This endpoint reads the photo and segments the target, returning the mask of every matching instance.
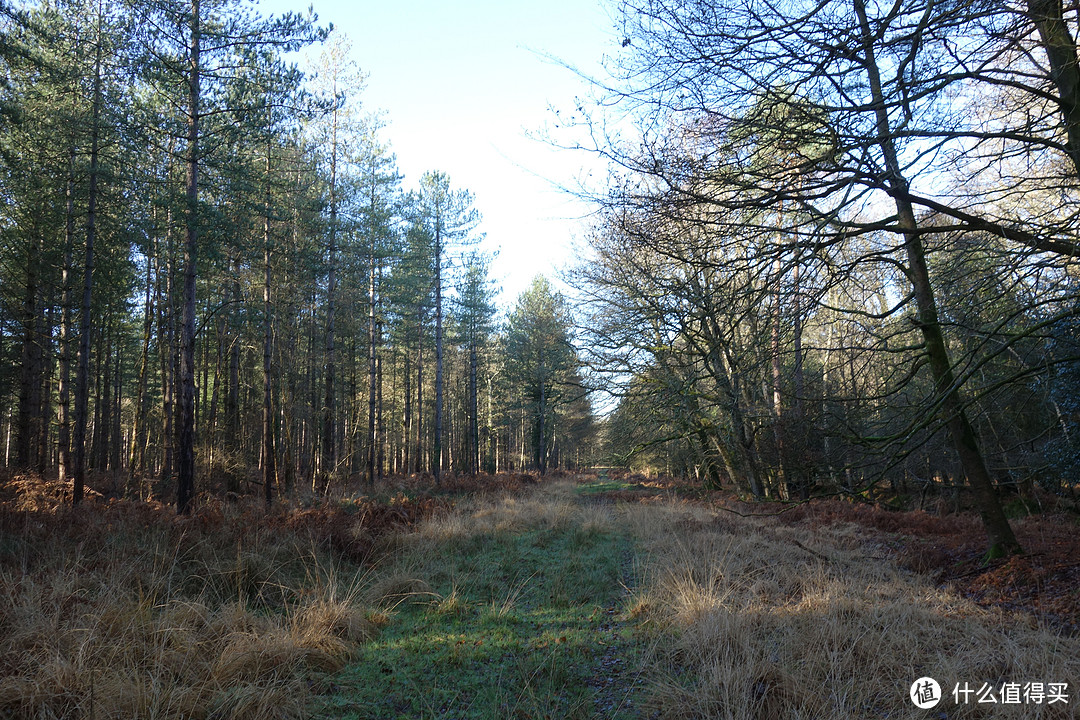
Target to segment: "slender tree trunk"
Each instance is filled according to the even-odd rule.
[[[90,327],[94,263],[94,246],[96,237],[97,189],[99,170],[99,130],[102,99],[102,18],[99,10],[95,59],[95,70],[91,125],[91,145],[82,303],[80,323],[80,344],[76,372],[74,446],[74,471],[73,504],[79,504],[84,496],[86,466],[86,442],[89,395],[89,359],[91,343]]]
[[[99,337],[99,357],[105,359],[98,364],[98,382],[100,391],[96,398],[95,409],[94,440],[91,446],[95,449],[93,466],[100,470],[109,470],[109,464],[113,404],[112,399],[112,382],[115,359],[113,346],[116,331],[112,319],[112,311],[108,309],[107,320]]]
[[[146,256],[146,289],[144,299],[144,314],[143,333],[136,393],[135,411],[128,456],[129,470],[132,476],[144,472],[144,457],[147,404],[147,391],[149,368],[149,353],[155,310],[153,304],[153,248]]]
[[[215,468],[220,464],[219,447],[220,436],[218,418],[218,408],[220,404],[221,389],[226,353],[227,321],[223,313],[216,321],[212,379],[209,384],[210,388],[209,408],[206,425],[209,438],[208,447],[209,452],[207,466],[211,473],[215,473]],[[223,306],[228,306],[230,303],[228,283],[222,293]],[[211,363],[210,352],[208,348],[206,360],[208,367]]]
[[[177,512],[184,515],[191,511],[195,492],[195,324],[196,302],[196,262],[198,247],[198,179],[199,162],[198,149],[200,114],[200,92],[201,70],[200,62],[201,26],[200,0],[191,0],[190,61],[188,86],[187,129],[186,234],[184,254],[184,275],[180,353],[180,404],[178,441]]]
[[[901,171],[896,149],[892,143],[888,117],[879,73],[873,48],[873,37],[863,0],[852,0],[863,32],[865,60],[872,99],[876,105],[879,145],[885,159],[890,193],[896,202],[898,226],[905,231],[905,251],[908,261],[908,276],[912,284],[918,313],[918,324],[925,343],[926,353],[940,401],[940,409],[974,495],[989,541],[989,556],[1022,552],[1021,548],[1005,515],[974,431],[966,414],[965,403],[955,378],[940,324],[933,289],[926,262],[924,247],[908,192],[908,184]]]
[[[264,283],[263,288],[264,320],[263,377],[264,381],[263,394],[262,442],[263,452],[262,463],[265,500],[268,505],[272,502],[272,487],[276,472],[276,452],[273,429],[272,382],[272,325],[271,270],[272,238],[270,230],[270,210],[271,206],[270,179],[270,150],[268,145],[266,163],[266,182],[263,230],[264,238]]]
[[[402,442],[403,467],[406,473],[412,471],[412,455],[410,451],[412,446],[412,401],[410,353],[406,345],[406,349],[403,355],[403,397]]]
[[[779,257],[774,260],[773,317],[771,327],[771,364],[773,427],[776,450],[777,476],[776,491],[779,492],[781,488],[788,489],[784,486],[787,480],[785,470],[785,442],[783,422],[783,407],[781,389],[781,380],[782,376],[780,339],[781,335],[782,313],[781,302],[782,298],[781,281],[783,266]]]
[[[469,349],[469,401],[468,413],[469,431],[469,460],[470,472],[474,477],[479,471],[479,430],[478,407],[478,351],[476,345],[472,343]]]
[[[435,231],[435,318],[436,322],[435,339],[436,366],[435,371],[435,402],[433,464],[434,476],[436,484],[440,483],[442,463],[443,414],[443,339],[442,284],[442,257],[441,218],[437,211]]]
[[[810,491],[810,479],[807,475],[806,463],[800,459],[805,457],[809,440],[808,430],[805,420],[804,393],[805,395],[804,362],[802,343],[803,324],[801,314],[801,274],[799,257],[796,256],[793,272],[793,329],[794,335],[793,339],[794,385],[793,425],[797,428],[797,458],[795,471],[800,500],[808,500]]]
[[[112,381],[113,389],[108,465],[115,478],[119,474],[123,472],[122,408],[124,399],[123,387],[124,347],[119,340],[119,327],[114,331],[116,360],[114,364]]]
[[[336,273],[338,202],[337,197],[338,111],[335,104],[332,121],[329,211],[330,217],[328,259],[328,282],[327,287],[325,395],[323,415],[322,452],[322,471],[329,476],[334,472],[337,460],[336,455],[335,360],[335,311]],[[336,84],[334,90],[336,102]]]
[[[368,319],[369,341],[368,426],[368,485],[373,485],[375,480],[377,435],[376,430],[376,401],[377,348],[376,331],[376,302],[375,233],[372,229],[369,246],[369,315]]]
[[[160,479],[164,483],[171,479],[174,471],[175,449],[175,397],[177,368],[176,313],[174,298],[175,276],[176,271],[174,259],[172,227],[172,214],[171,208],[167,211],[166,230],[166,271],[163,278],[159,277],[159,287],[161,294],[158,304],[159,310],[159,336],[162,340],[160,354],[162,390],[162,450]]]
[[[43,354],[43,381],[39,387],[38,418],[38,431],[36,461],[38,474],[43,477],[50,461],[50,419],[52,412],[52,360],[54,356],[53,341],[54,313],[55,302],[54,291],[50,290],[46,313],[37,315],[41,324],[38,335],[41,339]]]
[[[375,435],[378,451],[376,461],[376,479],[381,480],[384,474],[386,440],[384,421],[383,386],[384,379],[383,374],[383,359],[381,354],[377,352],[376,357],[376,394],[377,398],[376,419],[376,430]],[[376,337],[377,347],[381,342],[382,330],[381,323],[376,324]]]
[[[536,436],[537,447],[536,451],[537,467],[542,477],[546,472],[546,443],[545,432],[547,405],[547,389],[545,380],[541,377],[540,384],[539,402],[537,416],[537,422],[538,426]],[[541,367],[543,367],[543,360],[541,360]]]
[[[65,483],[72,475],[70,397],[70,373],[71,357],[70,340],[72,319],[71,314],[73,299],[71,283],[75,227],[74,222],[74,171],[76,150],[73,140],[69,150],[69,159],[66,192],[65,225],[65,247],[62,274],[62,290],[59,350],[58,399],[58,473],[60,484]]]
[[[109,366],[109,360],[107,340],[108,330],[107,323],[103,323],[101,330],[95,337],[94,361],[90,365],[91,381],[94,387],[89,391],[93,400],[93,417],[88,428],[88,444],[87,467],[94,470],[104,469],[102,446],[104,442],[103,421],[103,415],[106,411],[102,399],[106,391],[104,378]],[[108,319],[108,309],[104,315]]]
[[[416,408],[414,413],[416,429],[416,450],[414,454],[416,465],[416,473],[424,471],[422,465],[424,456],[423,449],[423,354],[422,331],[423,311],[421,307],[418,312],[420,320],[418,327],[417,366],[417,392]]]
[[[43,374],[43,352],[39,316],[41,311],[40,302],[39,273],[42,242],[35,223],[34,233],[28,248],[26,274],[26,282],[23,303],[23,324],[16,440],[16,464],[23,469],[29,470],[36,467],[39,452],[41,399],[41,386]]]
[[[232,253],[230,260],[232,280],[228,299],[234,303],[228,314],[229,320],[226,325],[227,360],[228,364],[227,381],[224,402],[224,421],[225,433],[223,448],[230,456],[229,461],[236,462],[241,460],[243,433],[240,420],[240,323],[238,307],[241,296],[239,280],[239,265],[236,253]]]

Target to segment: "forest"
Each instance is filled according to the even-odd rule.
[[[623,455],[711,486],[729,482],[746,495],[798,500],[817,494],[889,494],[898,507],[922,507],[927,497],[962,496],[981,515],[992,554],[1020,551],[1002,505],[1036,501],[1036,491],[1072,494],[1077,476],[1077,192],[1080,187],[1080,139],[1075,9],[1059,2],[782,3],[772,4],[658,0],[620,4],[622,54],[608,61],[611,78],[565,123],[588,129],[592,143],[579,146],[609,159],[613,174],[594,196],[600,212],[578,285],[585,297],[587,362],[620,398],[608,430]],[[618,123],[602,110],[614,106],[624,113]]]
[[[988,678],[1001,688],[1001,717],[1067,717],[1077,682],[1077,487],[1080,477],[1080,9],[1061,0],[784,0],[609,0],[615,41],[588,93],[551,112],[550,149],[604,163],[603,179],[567,190],[592,206],[576,264],[551,280],[539,274],[509,307],[500,307],[475,195],[435,168],[409,187],[397,166],[385,115],[364,104],[365,77],[343,35],[308,12],[267,17],[240,0],[0,0],[0,717],[662,717],[667,718],[908,717],[908,683],[940,671],[951,684]],[[1052,683],[1057,703],[1006,701],[1014,680]]]
[[[571,338],[572,322],[568,303],[541,277],[504,317],[495,309],[489,257],[477,248],[479,218],[471,193],[435,170],[405,190],[377,112],[361,109],[364,76],[348,54],[348,41],[303,17],[260,18],[240,5],[46,3],[6,12],[2,316],[4,465],[71,479],[77,503],[90,476],[109,494],[174,498],[183,513],[199,491],[271,494],[303,487],[324,494],[346,479],[415,473],[475,472],[582,464],[593,424]],[[326,40],[317,69],[306,78],[286,57],[292,51]]]

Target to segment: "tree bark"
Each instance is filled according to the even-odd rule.
[[[337,198],[338,110],[335,104],[332,122],[330,183],[330,219],[329,236],[326,333],[326,342],[325,395],[323,412],[322,445],[322,469],[328,478],[335,470],[336,460],[335,353],[335,309],[336,273],[338,202]],[[334,91],[336,101],[336,84]]]
[[[409,360],[410,354],[406,343],[406,349],[403,355],[403,398],[404,396],[402,423],[402,449],[403,461],[402,466],[406,473],[411,472],[413,467],[412,462],[412,412],[411,368]]]
[[[547,389],[545,380],[541,377],[540,384],[539,401],[537,417],[537,446],[536,450],[537,464],[541,476],[546,475],[546,464],[547,460],[545,431],[547,406]]]
[[[16,464],[21,468],[28,470],[36,467],[39,453],[41,415],[41,385],[43,377],[43,350],[41,341],[39,316],[41,311],[40,303],[39,272],[42,243],[36,222],[28,248],[22,322],[23,326],[16,438]]]
[[[437,209],[436,213],[435,236],[435,316],[436,323],[435,346],[436,359],[435,378],[435,404],[433,460],[433,472],[436,484],[440,482],[442,462],[443,408],[443,324],[442,301],[442,244],[441,229],[442,219],[441,214]]]
[[[940,404],[940,409],[974,496],[989,542],[988,556],[1018,553],[1022,550],[1005,515],[974,431],[966,414],[965,404],[954,374],[939,320],[933,288],[926,262],[925,251],[908,191],[908,184],[902,173],[892,136],[873,45],[873,38],[863,0],[852,0],[863,34],[866,69],[873,101],[876,107],[879,146],[885,161],[888,185],[896,206],[898,225],[904,232],[909,279],[912,284],[918,313],[917,319]]]
[[[198,179],[199,163],[198,148],[200,117],[200,71],[201,19],[200,0],[192,0],[191,6],[187,125],[186,229],[184,256],[184,276],[180,349],[180,406],[177,451],[177,510],[179,514],[189,514],[192,508],[195,489],[195,322],[196,300],[196,262],[198,247]]]
[[[1027,0],[1028,15],[1037,29],[1049,62],[1052,79],[1058,90],[1058,102],[1066,133],[1066,149],[1078,177],[1080,177],[1080,64],[1077,57],[1077,46],[1064,17],[1062,0]]]
[[[153,301],[153,248],[146,256],[146,287],[144,299],[144,314],[143,335],[137,384],[134,421],[130,441],[128,464],[130,475],[144,472],[146,423],[147,405],[147,389],[149,370],[149,352],[155,311]]]
[[[271,283],[272,278],[271,269],[272,241],[270,229],[270,149],[267,147],[265,200],[263,230],[264,250],[264,275],[263,294],[264,314],[263,381],[262,444],[263,452],[262,463],[265,502],[269,505],[272,501],[272,488],[276,473],[276,452],[273,428],[274,419],[272,397],[272,343],[273,337],[272,324]]]
[[[423,347],[422,340],[423,310],[421,306],[418,310],[419,321],[418,326],[417,365],[417,387],[416,391],[417,395],[416,406],[414,412],[416,431],[416,443],[414,456],[417,474],[423,471],[422,465],[424,456],[423,449]]]
[[[376,390],[377,362],[376,304],[375,231],[372,227],[369,242],[369,286],[368,290],[369,310],[368,324],[369,342],[368,425],[368,439],[367,477],[369,486],[375,483],[377,443],[376,420]]]
[[[72,277],[74,238],[74,172],[76,149],[73,140],[69,150],[69,160],[66,193],[66,202],[65,247],[62,272],[62,289],[59,355],[58,396],[58,476],[61,484],[65,483],[72,474],[71,441],[70,374],[71,356],[70,340],[72,319],[71,315],[73,296],[71,284]]]
[[[73,504],[79,504],[84,497],[86,462],[86,442],[89,395],[89,359],[91,343],[90,327],[94,264],[94,246],[96,238],[97,188],[99,172],[99,129],[102,98],[102,41],[101,18],[99,12],[95,56],[95,70],[91,125],[91,144],[82,304],[82,314],[80,320],[80,344],[76,372],[74,445],[74,467]]]
[[[479,472],[479,431],[478,408],[478,351],[475,343],[471,343],[469,350],[469,386],[468,390],[469,396],[468,418],[469,426],[469,472],[474,476]]]

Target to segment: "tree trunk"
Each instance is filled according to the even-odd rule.
[[[188,88],[187,129],[186,232],[184,255],[184,276],[180,349],[180,401],[177,470],[177,510],[181,515],[190,513],[194,499],[195,451],[195,323],[196,301],[196,262],[198,247],[198,158],[200,86],[201,73],[200,60],[201,29],[200,0],[191,0],[190,61]]]
[[[38,475],[43,477],[50,461],[50,442],[49,438],[51,426],[49,419],[52,413],[52,360],[55,352],[52,346],[53,340],[54,314],[55,300],[54,291],[50,290],[46,312],[37,314],[41,326],[38,334],[42,347],[42,382],[39,386],[39,397],[38,406],[36,468]]]
[[[166,221],[166,271],[163,278],[159,276],[158,282],[159,294],[158,307],[159,327],[162,394],[162,425],[161,429],[162,445],[160,479],[164,484],[170,480],[174,472],[175,434],[175,396],[177,368],[176,317],[174,298],[175,270],[172,230],[172,211],[168,209]]]
[[[434,467],[434,476],[436,484],[440,483],[442,460],[443,418],[443,326],[442,303],[442,278],[441,267],[442,263],[441,226],[442,219],[437,213],[435,232],[435,316],[436,323],[435,346],[436,359],[435,380],[435,398],[434,443],[432,456]]]
[[[479,471],[479,431],[478,408],[478,351],[475,344],[471,344],[469,351],[469,401],[468,413],[469,431],[469,471],[474,477]]]
[[[273,429],[272,380],[272,345],[271,262],[272,249],[270,227],[270,151],[268,145],[266,163],[266,183],[263,231],[264,237],[264,279],[263,292],[264,314],[263,381],[262,446],[263,450],[262,463],[265,502],[269,505],[272,501],[272,489],[276,471],[276,452]]]
[[[65,247],[62,274],[62,290],[59,350],[58,403],[58,475],[60,483],[64,484],[72,475],[70,397],[70,375],[71,355],[70,342],[72,318],[71,313],[73,298],[71,283],[75,227],[74,226],[74,172],[76,149],[73,141],[69,149],[69,160],[66,193],[66,204]]]
[[[546,472],[546,443],[545,432],[547,404],[547,400],[546,395],[547,389],[545,381],[541,377],[540,384],[539,402],[537,416],[537,446],[536,451],[537,465],[540,475],[543,476]]]
[[[376,401],[377,350],[376,331],[376,280],[375,257],[375,233],[372,229],[369,246],[369,286],[368,290],[369,310],[369,359],[368,408],[368,451],[367,466],[368,484],[373,485],[375,480],[377,435],[376,428]]]
[[[335,104],[332,124],[330,183],[330,222],[329,233],[326,338],[326,359],[325,396],[323,413],[322,454],[322,471],[328,476],[334,472],[336,463],[335,360],[335,303],[336,281],[336,258],[337,250],[336,241],[338,210],[337,195],[337,152],[338,112]]]
[[[403,461],[402,466],[407,474],[412,470],[412,455],[410,451],[412,446],[411,381],[411,369],[409,361],[410,354],[406,346],[406,350],[403,354],[403,395],[404,399],[402,425],[402,449]]]
[[[144,314],[143,335],[137,384],[134,419],[130,442],[128,466],[131,476],[142,473],[145,468],[145,443],[147,404],[147,389],[149,369],[149,350],[152,333],[154,312],[153,297],[153,248],[146,256],[146,289],[144,299]]]
[[[796,447],[796,466],[793,470],[800,500],[808,500],[810,491],[810,479],[807,474],[806,456],[809,438],[805,420],[805,411],[804,400],[805,386],[802,341],[801,295],[800,294],[801,280],[800,261],[797,255],[793,268],[793,334],[794,391],[793,424],[797,429],[795,441]]]
[[[123,344],[117,337],[116,341],[116,360],[114,365],[112,382],[113,388],[108,465],[111,472],[115,475],[123,471],[122,413],[123,397],[123,371],[124,357]],[[117,329],[114,336],[119,335],[119,329]]]
[[[926,262],[925,253],[908,190],[891,137],[888,116],[872,43],[873,39],[863,0],[853,0],[863,34],[866,66],[872,99],[876,107],[879,143],[886,165],[889,189],[896,205],[898,226],[906,233],[904,247],[908,262],[908,276],[913,287],[918,314],[918,321],[940,404],[940,409],[976,501],[989,541],[988,556],[1018,553],[1022,550],[1004,513],[977,439],[966,413],[965,404],[956,381],[939,321],[933,289]]]
[[[784,265],[778,256],[774,261],[773,267],[774,271],[773,314],[771,332],[771,364],[773,427],[776,457],[776,492],[783,488],[792,494],[786,485],[788,479],[785,470],[785,444],[783,407],[781,389],[781,351],[780,344],[782,317],[781,302],[782,298],[781,279]]]
[[[377,399],[376,414],[376,430],[375,434],[377,450],[376,469],[376,479],[381,479],[384,474],[386,452],[383,394],[383,356],[377,352],[376,357],[376,395]],[[376,337],[377,347],[381,343],[382,331],[381,323],[376,323]]]
[[[102,98],[102,42],[101,19],[99,14],[95,58],[95,70],[91,126],[91,145],[82,305],[82,314],[80,320],[80,344],[76,371],[74,447],[74,469],[73,504],[79,504],[84,496],[86,461],[86,442],[89,394],[89,359],[91,343],[90,327],[94,263],[94,247],[96,236],[97,188],[99,170],[99,129]]]
[[[1049,62],[1051,78],[1058,89],[1058,105],[1063,121],[1066,137],[1066,150],[1073,164],[1075,173],[1080,177],[1080,64],[1077,57],[1077,46],[1065,18],[1062,0],[1027,0],[1028,14],[1038,31]]]
[[[419,313],[417,359],[417,394],[416,407],[414,413],[416,429],[416,447],[414,455],[416,466],[416,472],[420,473],[423,469],[422,464],[424,455],[423,450],[423,357],[422,331],[423,309],[419,308]]]
[[[40,441],[41,386],[43,374],[43,349],[41,344],[39,315],[41,311],[39,297],[40,293],[38,273],[40,268],[42,243],[35,224],[32,238],[28,248],[22,326],[23,324],[16,439],[16,465],[27,470],[36,467]]]

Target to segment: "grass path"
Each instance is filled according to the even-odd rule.
[[[518,495],[464,499],[450,514],[428,520],[408,534],[396,536],[362,597],[381,629],[377,637],[362,644],[355,662],[334,678],[335,687],[317,716],[337,719],[384,718],[663,718],[667,720],[918,719],[929,717],[908,699],[913,681],[926,676],[939,679],[946,695],[941,716],[954,720],[973,718],[1080,718],[1080,639],[1055,633],[1024,616],[978,606],[930,578],[901,568],[867,529],[843,523],[826,527],[774,518],[740,517],[705,504],[668,499],[650,503],[610,502],[629,488],[598,475],[592,483],[546,483]],[[1025,682],[1064,685],[1072,695],[1068,703],[963,703],[948,693],[953,686],[1019,687]]]
[[[336,688],[321,716],[345,718],[637,718],[641,680],[636,666],[643,649],[625,613],[635,546],[628,532],[619,529],[614,510],[582,499],[568,482],[542,485],[533,495],[476,501],[403,537],[373,581],[369,593],[373,605],[382,609],[374,618],[384,625],[378,637],[363,645],[354,663],[335,678]]]

